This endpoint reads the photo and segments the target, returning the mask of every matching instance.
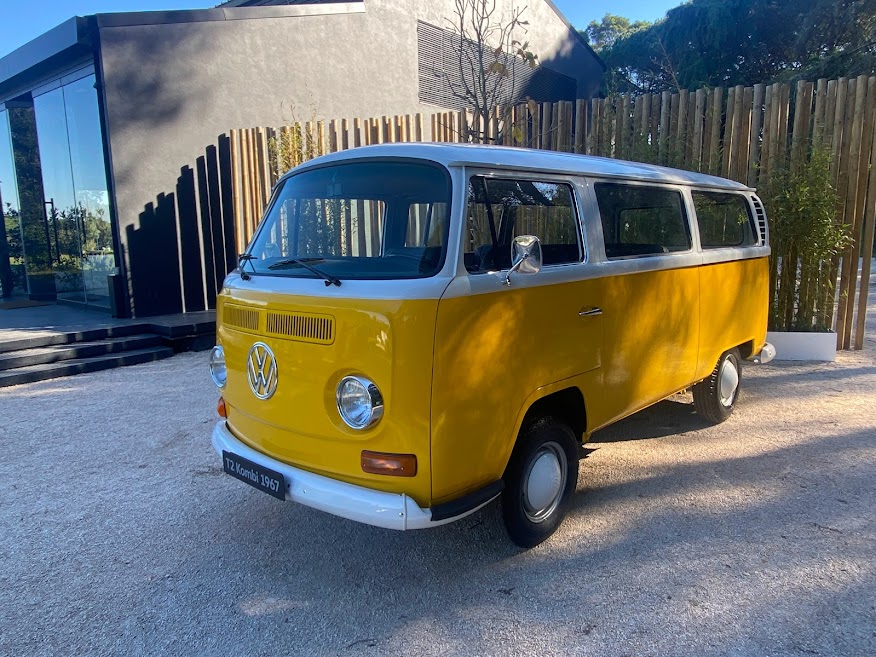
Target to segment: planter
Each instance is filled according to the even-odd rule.
[[[836,332],[830,332],[818,333],[814,332],[767,332],[767,342],[771,343],[776,349],[775,361],[834,361],[836,354]]]

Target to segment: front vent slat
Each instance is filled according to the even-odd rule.
[[[760,235],[760,245],[765,246],[767,243],[767,224],[764,207],[761,201],[757,197],[753,197],[754,206],[757,219],[757,224]]]
[[[259,328],[259,311],[257,310],[230,305],[225,305],[223,311],[223,315],[222,319],[224,324],[248,331],[257,332]]]
[[[266,316],[266,326],[265,333],[272,336],[305,342],[321,344],[331,344],[334,340],[335,321],[333,317],[325,315],[317,315],[301,313],[268,312]]]

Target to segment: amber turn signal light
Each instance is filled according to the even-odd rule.
[[[225,403],[224,398],[220,397],[217,404],[217,412],[219,416],[223,418],[227,418],[227,412]]]
[[[361,466],[363,471],[367,473],[392,476],[411,477],[415,476],[417,471],[417,464],[416,455],[410,454],[399,454],[375,452],[366,450],[361,453]]]

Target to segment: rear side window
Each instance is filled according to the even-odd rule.
[[[691,239],[681,193],[675,190],[644,186],[609,183],[596,183],[595,188],[604,235],[606,254],[609,259],[617,259],[644,256],[658,255],[691,250]]]
[[[580,262],[583,253],[579,236],[578,221],[571,186],[565,183],[543,182],[534,180],[502,179],[479,176],[470,178],[468,194],[467,229],[465,236],[465,267],[472,274],[511,268],[511,244],[515,236],[536,235],[541,243],[544,266]]]
[[[727,247],[738,247],[753,246],[757,243],[749,207],[747,200],[739,194],[697,191],[693,191],[692,195],[696,212],[702,248],[707,249]]]

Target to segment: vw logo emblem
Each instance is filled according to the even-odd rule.
[[[247,377],[251,390],[256,397],[263,400],[270,398],[275,392],[278,381],[278,369],[274,354],[268,345],[261,342],[255,342],[249,351],[247,359]]]

